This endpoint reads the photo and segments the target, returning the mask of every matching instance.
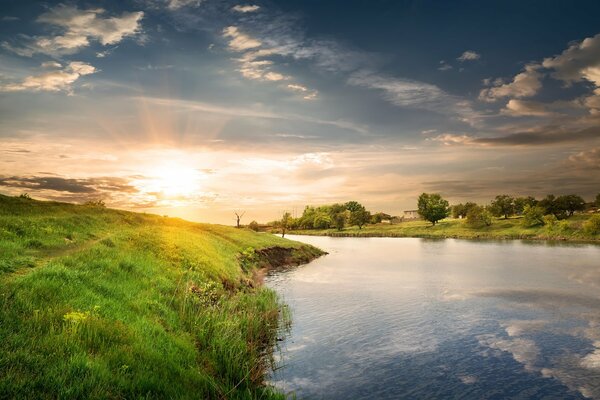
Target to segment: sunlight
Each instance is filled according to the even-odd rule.
[[[197,169],[175,163],[168,163],[151,170],[147,179],[141,181],[139,185],[142,190],[148,193],[159,193],[166,197],[172,198],[185,197],[189,197],[197,193],[200,188],[200,181],[202,174]]]

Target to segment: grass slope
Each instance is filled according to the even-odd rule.
[[[489,239],[531,239],[554,240],[591,241],[600,240],[600,235],[594,235],[586,234],[582,228],[583,223],[591,216],[588,215],[575,215],[570,218],[559,222],[553,227],[539,226],[527,228],[522,225],[522,218],[495,219],[490,227],[472,228],[467,225],[465,220],[457,219],[447,219],[439,222],[434,226],[425,221],[409,221],[391,225],[387,224],[368,225],[360,229],[356,226],[348,227],[341,231],[335,229],[317,230],[298,230],[289,233],[306,235],[364,237],[407,237],[440,238]]]
[[[321,254],[318,249],[265,234],[215,225],[197,224],[175,219],[88,206],[39,201],[0,195],[0,398],[198,398],[231,399],[278,398],[283,396],[262,384],[283,314],[275,293],[252,283],[252,273],[261,262],[259,249],[289,248],[285,262],[303,263]]]

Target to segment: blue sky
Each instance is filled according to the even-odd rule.
[[[304,205],[355,199],[374,209],[395,213],[412,207],[421,191],[436,191],[454,201],[486,201],[495,194],[534,195],[578,193],[589,199],[600,190],[600,26],[597,22],[600,3],[593,1],[482,2],[478,1],[304,1],[254,2],[178,0],[31,2],[5,0],[0,7],[0,192],[14,194],[28,191],[35,197],[72,201],[100,198],[117,207],[148,210],[215,222],[230,222],[232,209],[246,209],[253,219],[274,219],[282,210],[301,209]]]

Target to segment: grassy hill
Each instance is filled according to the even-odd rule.
[[[522,223],[522,218],[494,219],[491,226],[473,228],[468,226],[465,220],[457,219],[446,219],[439,222],[434,226],[425,221],[408,221],[395,224],[384,224],[368,225],[360,229],[356,226],[348,227],[341,231],[335,229],[315,230],[300,230],[289,232],[293,234],[362,237],[408,237],[441,238],[488,239],[531,239],[554,240],[589,241],[600,241],[600,234],[590,233],[583,229],[584,223],[592,217],[588,214],[577,214],[566,220],[559,221],[553,226],[546,226],[524,227]]]
[[[285,322],[285,313],[274,292],[260,287],[255,278],[258,267],[304,263],[321,254],[318,249],[270,235],[216,225],[192,223],[177,219],[108,209],[101,207],[38,201],[0,195],[0,398],[187,398],[242,399],[284,397],[263,384],[278,331]]]

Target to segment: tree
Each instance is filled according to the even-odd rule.
[[[360,229],[370,220],[371,216],[370,212],[367,211],[363,205],[355,201],[348,201],[345,205],[346,210],[350,212],[349,221],[350,225],[357,225]]]
[[[450,210],[448,201],[442,198],[440,194],[435,193],[431,194],[423,193],[418,197],[418,212],[421,217],[435,225],[440,220],[445,218],[450,214]]]
[[[344,212],[338,212],[338,213],[334,215],[333,221],[336,228],[339,231],[343,230],[346,220],[346,216]]]
[[[284,212],[282,218],[280,222],[281,226],[282,234],[282,238],[284,237],[289,225],[291,217],[291,214],[288,212]]]
[[[392,219],[392,216],[388,214],[381,212],[379,212],[372,215],[370,223],[375,224],[380,223],[384,220],[388,220],[388,221]]]
[[[327,215],[321,214],[317,214],[314,218],[313,223],[313,227],[316,229],[329,229],[331,226],[331,218]]]
[[[523,217],[522,224],[526,227],[530,227],[542,225],[544,224],[544,219],[543,221],[545,211],[543,207],[539,206],[535,206],[525,205],[523,212]]]
[[[531,207],[536,206],[538,202],[534,197],[530,196],[526,197],[519,197],[515,198],[514,203],[514,210],[517,215],[522,215],[524,212],[525,206],[528,205]]]
[[[368,211],[364,209],[360,210],[359,210],[351,212],[350,217],[350,225],[357,225],[360,229],[371,220],[371,213]]]
[[[365,210],[365,207],[361,204],[356,201],[350,201],[345,203],[345,209],[351,212],[359,211],[361,210]]]
[[[495,200],[491,204],[491,210],[494,216],[500,217],[504,215],[504,219],[508,219],[508,217],[514,214],[515,207],[514,206],[514,197],[507,195],[499,195],[495,197]]]
[[[244,212],[241,212],[241,214],[236,211],[234,211],[234,213],[236,216],[236,227],[239,228],[240,228],[240,221],[244,214],[245,214],[245,210]]]
[[[466,216],[466,221],[468,225],[474,228],[480,228],[486,226],[490,226],[492,223],[492,215],[490,211],[481,206],[476,205],[476,206],[470,208]]]
[[[250,230],[257,231],[259,230],[259,225],[257,221],[254,220],[250,222],[248,226]]]
[[[584,199],[577,195],[571,194],[572,195],[559,196],[556,200],[557,205],[563,215],[565,212],[568,216],[572,216],[576,211],[583,211],[585,208],[585,203]]]
[[[598,194],[597,195],[595,199],[595,203],[596,207],[600,208],[600,193]]]
[[[472,208],[477,206],[477,204],[472,202],[468,202],[464,204],[460,203],[452,207],[452,214],[453,218],[464,218],[466,217],[468,213]]]
[[[552,214],[556,216],[560,215],[560,211],[558,205],[556,201],[556,197],[552,194],[549,194],[537,204],[544,209],[544,214]]]

